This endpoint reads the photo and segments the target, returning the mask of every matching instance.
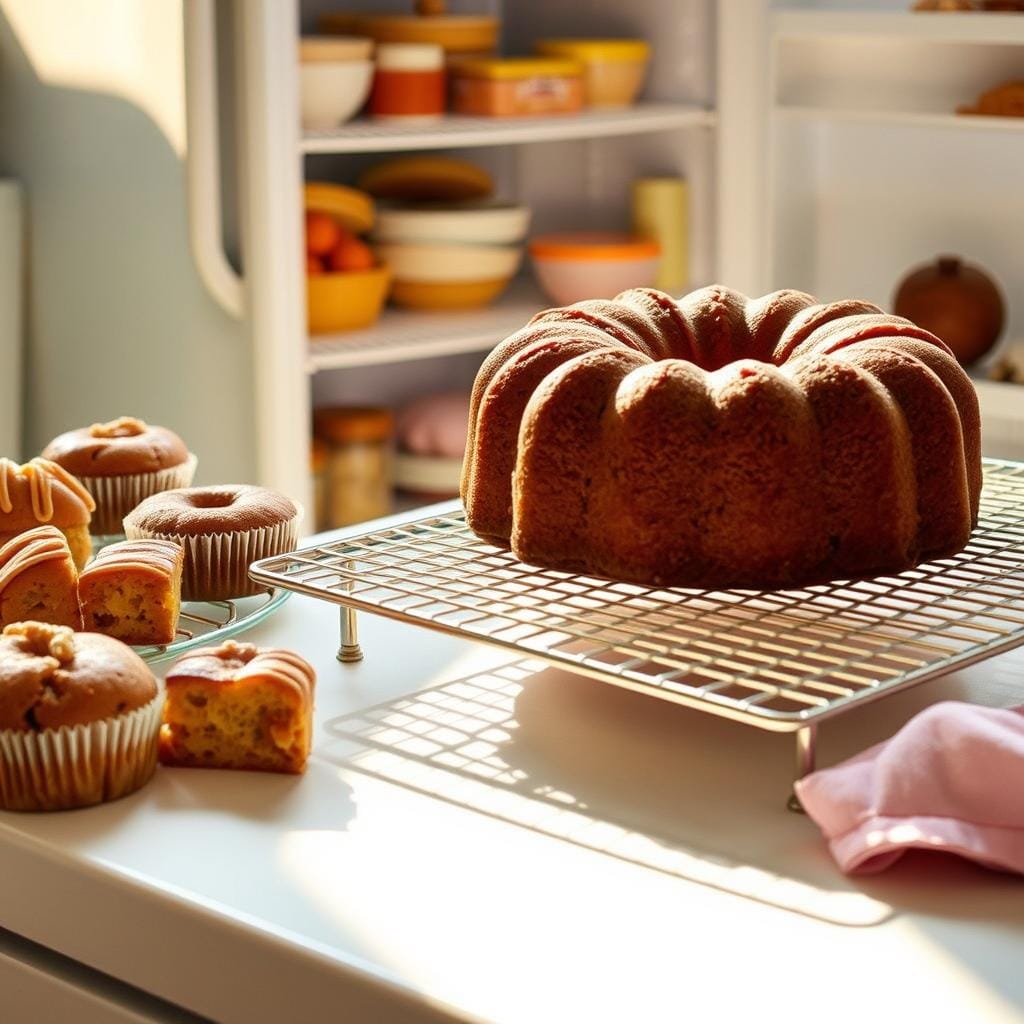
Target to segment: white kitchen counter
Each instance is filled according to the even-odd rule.
[[[836,870],[813,823],[786,810],[793,741],[563,673],[508,666],[508,655],[367,615],[359,616],[365,661],[347,666],[335,661],[338,609],[298,596],[244,639],[296,648],[319,672],[314,753],[304,778],[164,768],[145,790],[114,804],[59,815],[0,814],[0,926],[199,1014],[237,1024],[478,1019],[527,1022],[803,1019],[1010,1021],[1024,1016],[1024,885],[1021,880],[934,855],[914,855],[880,877],[849,881]],[[1024,702],[1024,652],[1018,650],[822,725],[819,763],[830,764],[890,734],[918,708],[947,697],[1006,707]]]

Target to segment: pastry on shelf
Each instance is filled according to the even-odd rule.
[[[974,104],[957,107],[957,114],[970,115],[1016,117],[1024,117],[1024,81],[1019,80],[1005,82],[981,94]]]
[[[609,301],[591,301],[543,312],[497,347],[483,363],[475,383],[462,491],[468,524],[478,535],[534,565],[652,585],[769,589],[902,571],[923,560],[960,551],[976,523],[981,485],[979,401],[970,380],[940,339],[910,322],[857,299],[823,304],[801,291],[781,291],[756,299],[716,285],[679,299],[650,289],[632,289]]]
[[[228,641],[217,647],[198,650],[181,657],[166,676],[166,696],[160,739],[160,761],[166,765],[298,773],[304,771],[311,744],[315,673],[311,665],[294,652],[282,649],[267,649]]]
[[[85,629],[105,634],[132,645],[166,645],[174,641],[180,610],[183,549],[172,540],[146,539],[114,543],[103,548],[81,574],[79,582],[79,597]]]
[[[162,697],[153,674],[137,654],[118,640],[93,633],[75,633],[68,627],[29,621],[6,626],[0,639],[0,808],[23,811],[56,810],[90,805],[119,798],[148,782],[155,769]]]
[[[95,500],[96,507],[90,526],[91,534],[99,536],[121,534],[123,517],[147,497],[165,490],[190,486],[198,461],[177,434],[167,428],[150,425],[137,418],[124,416],[110,422],[98,423],[61,434],[48,444],[42,454],[79,479]]]
[[[22,465],[3,457],[0,461],[0,545],[17,535],[43,524],[53,525],[65,535],[77,568],[82,569],[91,554],[90,522],[95,506],[93,498],[78,480],[62,467],[44,458],[36,458]]]
[[[173,541],[184,549],[182,599],[196,601],[219,601],[261,593],[266,589],[249,579],[248,568],[253,561],[293,550],[296,545],[301,509],[297,502],[275,491],[252,485],[217,485],[168,491],[149,497],[124,519],[125,535],[131,540],[154,539]]]
[[[43,525],[17,535],[0,548],[0,627],[30,619],[77,630],[83,628],[77,593],[78,572],[65,535],[53,525]]]

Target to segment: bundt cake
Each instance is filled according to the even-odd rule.
[[[729,587],[767,589],[901,571],[926,558],[950,554],[964,547],[977,518],[981,481],[979,410],[974,388],[945,345],[932,334],[865,301],[822,303],[799,291],[779,291],[755,300],[723,287],[710,287],[677,300],[649,288],[542,312],[491,352],[475,379],[461,491],[470,528],[478,535],[513,552],[526,563],[647,584],[714,589]]]

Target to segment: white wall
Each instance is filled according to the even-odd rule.
[[[181,0],[0,0],[0,173],[21,179],[26,195],[28,289],[26,311],[25,452],[4,454],[30,456],[59,431],[126,413],[177,429],[200,456],[201,482],[251,480],[256,462],[252,451],[251,364],[244,326],[223,314],[200,286],[187,247],[183,164],[184,144]]]

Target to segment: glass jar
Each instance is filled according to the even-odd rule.
[[[391,448],[394,429],[393,417],[390,411],[382,408],[340,407],[317,410],[314,416],[314,431],[316,436],[327,443],[327,527],[334,528],[354,524],[387,515],[391,512],[393,477]]]
[[[327,478],[329,451],[329,446],[324,440],[314,437],[311,445],[310,460],[310,467],[313,486],[315,530],[320,531],[329,528],[328,513],[328,497]]]

